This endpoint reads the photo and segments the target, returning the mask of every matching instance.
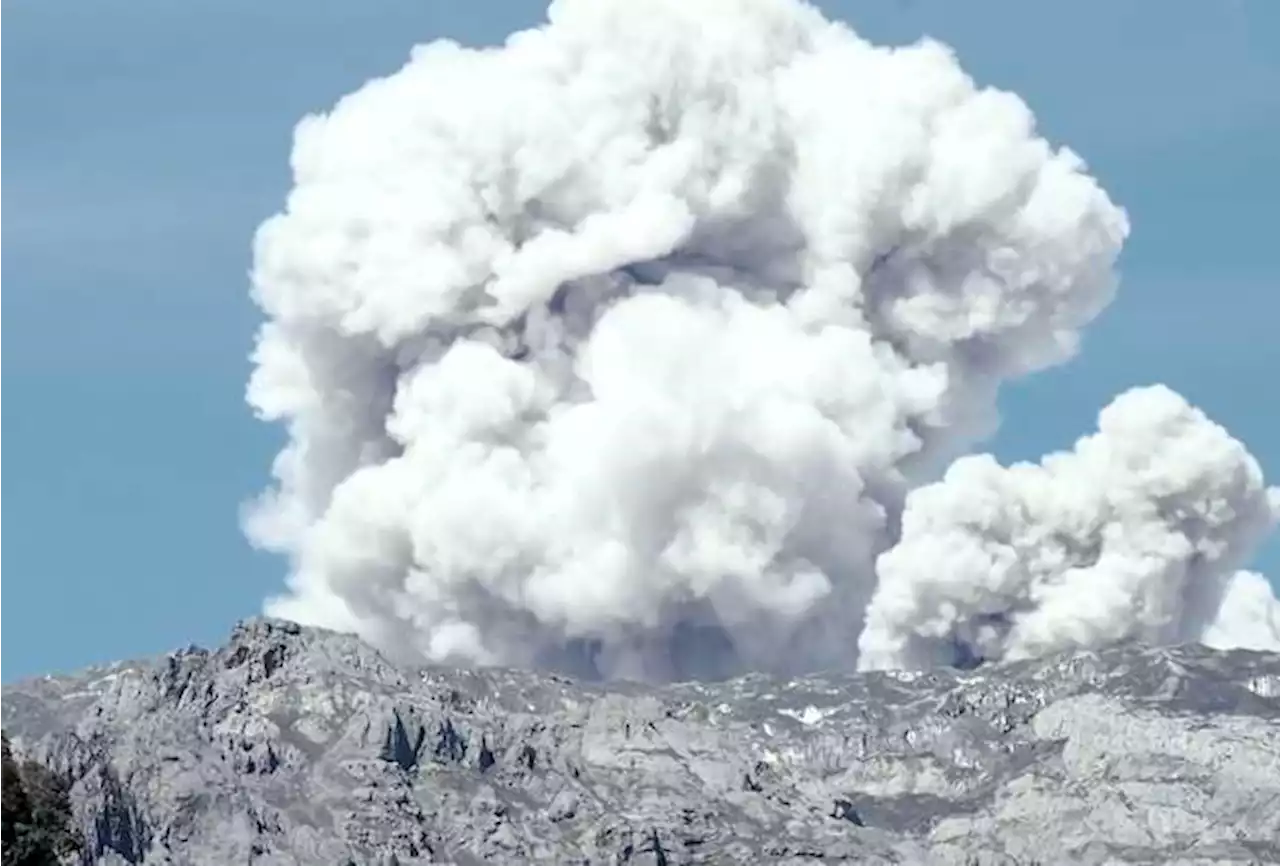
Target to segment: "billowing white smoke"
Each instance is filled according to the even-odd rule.
[[[358,632],[394,653],[440,660],[542,664],[606,675],[713,676],[750,668],[854,667],[877,557],[896,542],[905,494],[994,427],[998,383],[1069,358],[1081,328],[1108,304],[1127,220],[1072,155],[1036,137],[1030,112],[1014,95],[975,87],[940,44],[879,49],[793,0],[556,0],[543,28],[513,35],[503,48],[474,51],[441,41],[416,50],[409,64],[298,126],[288,207],[258,232],[254,292],[266,315],[248,396],[263,417],[287,422],[291,440],[274,467],[278,485],[248,516],[254,542],[291,557],[290,594],[268,605],[273,614]]]
[[[1271,585],[1263,575],[1250,571],[1238,571],[1230,578],[1216,618],[1200,636],[1200,642],[1219,649],[1242,649],[1280,651],[1280,601]]]
[[[1135,638],[1154,643],[1195,641],[1280,648],[1280,630],[1265,627],[1280,617],[1280,608],[1259,576],[1236,570],[1280,517],[1280,491],[1265,488],[1259,466],[1241,444],[1167,388],[1159,386],[1125,392],[1100,413],[1098,433],[1080,440],[1073,451],[1047,456],[1040,465],[1020,464],[1004,469],[987,455],[959,458],[942,481],[913,491],[907,499],[900,542],[877,560],[878,584],[860,642],[862,667],[916,667],[952,662],[958,653],[971,658],[1023,658],[1065,648]]]

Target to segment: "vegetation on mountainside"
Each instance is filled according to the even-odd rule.
[[[80,835],[75,829],[66,781],[38,761],[28,760],[20,763],[14,759],[7,734],[0,733],[2,744],[2,822],[3,850],[0,860],[4,866],[53,866],[76,854],[83,847]]]

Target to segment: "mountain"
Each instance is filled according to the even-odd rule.
[[[21,682],[3,689],[3,723],[17,749],[68,773],[91,864],[165,864],[618,863],[1280,864],[1280,654],[1128,645],[969,670],[812,676],[788,681],[757,675],[725,682],[667,685],[580,683],[552,674],[502,669],[454,670],[397,666],[354,637],[264,618],[237,624],[226,645],[214,652],[192,647],[158,659]]]

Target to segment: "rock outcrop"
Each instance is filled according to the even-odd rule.
[[[192,647],[157,660],[19,683],[3,689],[3,723],[18,750],[46,761],[73,779],[73,799],[91,864],[223,864],[604,863],[1213,864],[1280,863],[1280,655],[1129,645],[964,671],[813,676],[784,682],[766,677],[666,686],[578,683],[557,675],[501,669],[455,670],[396,667],[357,638],[266,619],[239,624],[225,647],[212,652]]]

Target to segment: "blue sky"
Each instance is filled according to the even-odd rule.
[[[256,315],[246,293],[251,234],[284,199],[292,125],[367,79],[397,69],[413,44],[446,34],[467,43],[490,42],[541,17],[544,3],[509,0],[460,4],[427,0],[225,0],[177,4],[164,0],[9,0],[3,10],[3,196],[3,386],[9,400],[10,473],[4,477],[9,601],[2,626],[4,680],[222,639],[235,619],[252,614],[283,579],[283,562],[251,551],[238,532],[238,506],[262,487],[281,434],[253,419],[242,397]],[[1164,0],[1160,3],[909,0],[821,3],[875,41],[908,42],[925,32],[950,42],[978,80],[1015,90],[1029,101],[1047,135],[1080,151],[1134,221],[1118,302],[1087,335],[1084,354],[1069,366],[1018,384],[1004,395],[1005,426],[992,444],[1002,459],[1033,458],[1091,429],[1098,409],[1123,387],[1163,380],[1187,395],[1249,445],[1274,481],[1280,479],[1280,339],[1280,271],[1275,252],[1280,175],[1280,7],[1274,0]],[[1272,542],[1257,565],[1280,578],[1280,542]]]

